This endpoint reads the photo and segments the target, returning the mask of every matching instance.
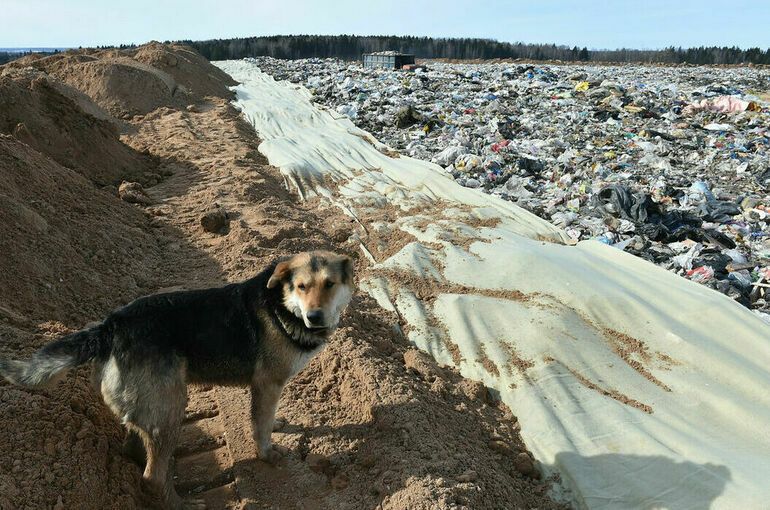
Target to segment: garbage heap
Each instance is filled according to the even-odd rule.
[[[266,57],[255,59],[261,69],[279,79],[303,85],[312,92],[314,101],[343,115],[401,153],[438,163],[461,184],[509,200],[564,229],[573,240],[594,239],[655,263],[682,276],[715,289],[742,303],[770,322],[770,70],[747,67],[569,66],[504,63],[456,64],[433,62],[412,72],[362,68],[359,64],[330,59],[280,60]]]

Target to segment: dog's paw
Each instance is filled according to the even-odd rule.
[[[273,444],[263,452],[260,452],[259,457],[262,461],[272,465],[276,464],[284,457],[289,453],[289,449],[280,445]]]

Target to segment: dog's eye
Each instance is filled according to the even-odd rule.
[[[330,289],[331,288],[335,285],[335,282],[331,281],[326,281],[324,286],[325,286],[326,289]]]
[[[297,286],[299,289],[304,291],[306,289],[306,285],[304,284],[298,284]]]

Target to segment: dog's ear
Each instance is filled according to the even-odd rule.
[[[275,268],[273,273],[268,281],[267,286],[268,289],[271,289],[277,286],[281,283],[290,275],[291,271],[290,263],[288,261],[284,261],[277,264]]]
[[[351,258],[343,254],[339,259],[340,268],[343,282],[347,284],[352,283],[353,273],[353,263]]]

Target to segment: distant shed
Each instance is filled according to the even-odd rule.
[[[367,54],[363,54],[363,66],[366,68],[400,69],[407,65],[415,65],[415,56],[411,54],[406,54],[390,51],[382,52]]]

